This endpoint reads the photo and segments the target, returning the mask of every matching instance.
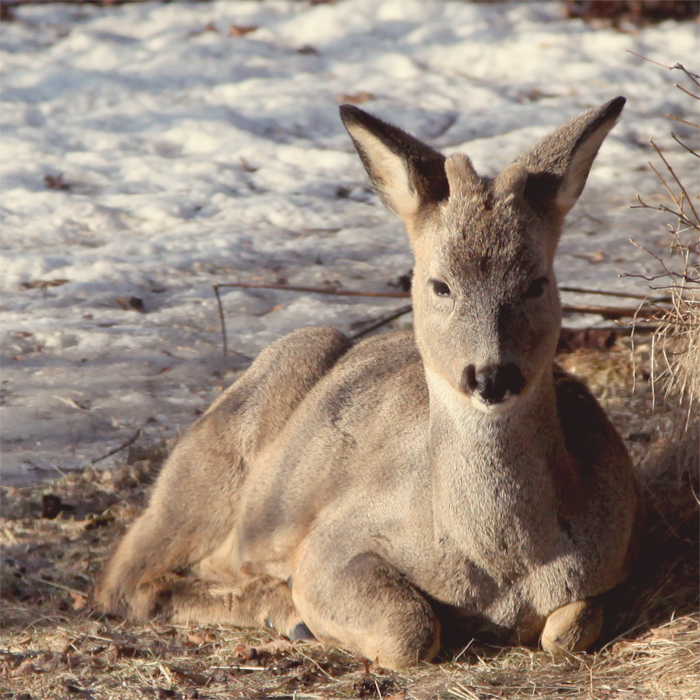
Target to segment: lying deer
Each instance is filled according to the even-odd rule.
[[[191,428],[162,469],[148,508],[123,539],[106,571],[96,596],[102,607],[142,621],[157,613],[173,621],[273,628],[292,639],[313,638],[349,649],[396,670],[433,657],[441,646],[441,631],[467,639],[484,632],[508,644],[540,644],[549,651],[584,651],[596,641],[602,625],[602,595],[624,580],[635,552],[642,507],[631,464],[621,439],[585,385],[552,365],[562,317],[552,262],[565,215],[578,199],[597,151],[622,110],[625,98],[619,97],[566,123],[520,156],[495,179],[478,176],[466,155],[444,156],[404,132],[352,106],[341,106],[341,117],[383,202],[404,221],[415,256],[413,284],[414,332],[387,333],[356,343],[329,327],[303,328],[273,343]]]

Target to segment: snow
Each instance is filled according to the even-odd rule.
[[[15,21],[4,23],[0,54],[2,66],[2,140],[0,153],[2,410],[4,480],[19,481],[83,467],[142,430],[142,443],[182,431],[270,341],[299,326],[326,323],[349,332],[351,324],[401,306],[401,300],[343,298],[283,292],[222,289],[231,355],[224,361],[213,283],[240,280],[397,291],[387,285],[412,267],[402,228],[372,192],[336,110],[341,95],[371,94],[362,107],[408,130],[446,152],[466,151],[484,174],[496,173],[535,139],[582,110],[624,93],[629,99],[622,120],[604,144],[583,197],[570,215],[557,262],[560,284],[646,292],[643,281],[619,273],[650,273],[654,258],[629,243],[630,237],[661,254],[668,242],[661,217],[630,208],[638,192],[653,196],[661,190],[647,166],[650,137],[670,144],[668,111],[682,116],[689,107],[666,70],[642,61],[629,50],[668,65],[696,55],[696,25],[670,22],[629,32],[591,28],[581,21],[564,19],[559,3],[476,4],[425,0],[344,0],[330,4],[265,0],[260,2],[150,3],[107,7],[48,4],[18,8]],[[128,307],[130,297],[142,299],[145,314]],[[68,280],[58,286],[25,287],[39,281]],[[565,300],[600,302],[599,297],[569,297]],[[682,174],[693,177],[681,160],[674,162]]]

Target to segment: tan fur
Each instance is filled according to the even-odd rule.
[[[382,199],[404,219],[416,258],[413,285],[415,332],[380,335],[355,345],[331,328],[304,328],[272,344],[187,433],[162,470],[149,506],[122,541],[103,576],[96,596],[101,607],[143,620],[158,613],[172,620],[249,626],[270,625],[293,638],[309,636],[346,647],[388,667],[401,668],[432,658],[444,639],[463,641],[483,632],[508,643],[543,644],[548,650],[581,650],[596,642],[601,620],[599,597],[625,579],[634,554],[642,510],[630,460],[618,435],[584,385],[552,366],[561,317],[553,259],[564,216],[580,192],[597,151],[625,102],[620,97],[569,122],[529,150],[494,180],[478,177],[466,156],[445,157],[408,135],[352,106],[341,108],[343,119]]]

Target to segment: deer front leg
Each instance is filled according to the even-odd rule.
[[[211,583],[188,578],[171,577],[167,584],[168,604],[171,622],[176,623],[220,624],[241,627],[265,627],[273,629],[295,641],[313,638],[301,619],[293,603],[290,589],[284,581],[267,576],[259,576],[243,579],[235,585]]]
[[[379,556],[368,552],[357,554],[338,566],[338,558],[331,553],[305,547],[294,577],[292,593],[295,605],[311,632],[321,641],[353,650],[384,667],[398,670],[416,665],[422,660],[430,661],[440,648],[440,625],[429,603],[417,589],[410,584],[406,577]]]
[[[589,649],[600,635],[603,619],[603,607],[601,602],[593,598],[588,598],[570,603],[559,608],[548,616],[541,638],[542,648],[551,653],[558,654],[585,651]]]

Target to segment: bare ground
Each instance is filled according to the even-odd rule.
[[[559,359],[566,368],[585,377],[625,439],[638,469],[649,512],[638,563],[628,582],[609,595],[603,645],[595,652],[557,660],[545,652],[521,648],[499,648],[473,641],[466,649],[444,650],[438,662],[404,675],[385,671],[341,650],[317,644],[292,644],[266,631],[171,626],[153,623],[143,628],[93,611],[89,592],[116,541],[146,504],[148,489],[167,450],[163,445],[132,446],[119,468],[68,474],[55,481],[25,488],[3,487],[0,539],[3,554],[0,647],[0,697],[21,699],[82,698],[254,698],[261,699],[347,698],[422,699],[433,698],[473,700],[543,698],[697,700],[700,696],[700,619],[698,607],[698,426],[681,440],[678,408],[668,404],[653,406],[647,345],[638,345],[632,356],[626,340],[607,350],[580,349]]]

